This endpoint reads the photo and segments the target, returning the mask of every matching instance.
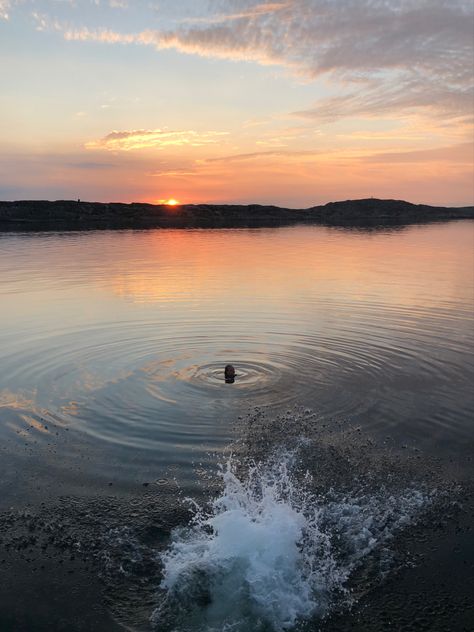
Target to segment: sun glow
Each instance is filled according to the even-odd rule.
[[[169,206],[175,206],[179,204],[179,201],[173,198],[166,200],[165,204]]]

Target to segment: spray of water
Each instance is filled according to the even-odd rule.
[[[162,589],[164,597],[152,617],[157,629],[188,631],[281,631],[291,629],[304,619],[323,619],[335,608],[351,601],[349,586],[351,576],[365,560],[377,557],[379,565],[389,542],[400,529],[413,522],[430,501],[430,494],[410,488],[396,494],[382,489],[377,493],[355,493],[350,496],[329,491],[323,496],[313,493],[310,476],[295,475],[297,450],[277,453],[264,463],[250,465],[243,472],[239,463],[231,457],[221,472],[223,491],[206,507],[195,506],[194,517],[188,526],[175,530],[169,548],[160,556],[163,567]]]

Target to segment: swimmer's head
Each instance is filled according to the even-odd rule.
[[[235,368],[230,364],[229,364],[225,366],[225,377],[226,381],[231,382],[233,382],[235,378]]]

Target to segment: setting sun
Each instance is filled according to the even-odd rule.
[[[179,204],[178,200],[171,198],[166,201],[165,204],[169,206],[175,206]]]

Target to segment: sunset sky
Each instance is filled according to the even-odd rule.
[[[473,204],[473,51],[474,3],[467,0],[213,0],[0,0],[0,199],[74,199],[159,202],[173,197],[181,202],[270,203],[302,208],[333,200],[375,196],[444,205]]]

